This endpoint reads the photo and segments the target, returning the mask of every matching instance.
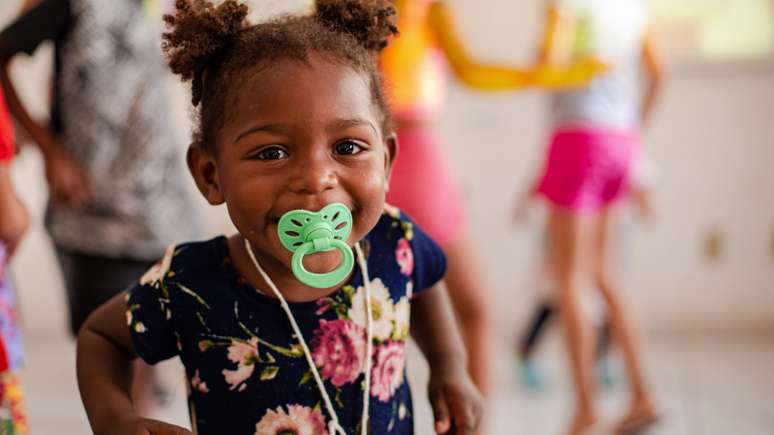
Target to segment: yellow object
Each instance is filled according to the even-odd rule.
[[[13,373],[5,372],[0,375],[0,394],[1,398],[0,409],[3,413],[0,417],[0,433],[12,435],[24,435],[29,433],[24,402],[24,397],[21,390],[20,382],[18,376]]]
[[[382,54],[381,65],[391,96],[391,101],[396,117],[433,115],[438,113],[442,104],[446,82],[446,62],[456,78],[473,89],[488,91],[501,91],[516,90],[527,87],[538,87],[554,89],[582,86],[607,68],[597,60],[585,60],[571,64],[541,64],[528,68],[513,68],[481,64],[469,56],[458,34],[451,11],[443,2],[431,0],[397,0],[399,35]]]

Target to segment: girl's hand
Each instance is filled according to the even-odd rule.
[[[479,428],[483,412],[483,399],[463,366],[451,369],[432,370],[429,386],[429,395],[435,418],[435,430],[438,434],[461,435],[474,435]]]
[[[192,432],[181,427],[154,420],[146,419],[136,419],[127,422],[109,433],[111,434],[132,435],[192,435]]]
[[[76,164],[65,152],[59,151],[44,153],[46,175],[51,193],[55,200],[75,208],[81,208],[92,199],[92,186],[85,171]]]

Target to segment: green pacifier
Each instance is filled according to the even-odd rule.
[[[311,212],[303,209],[290,211],[284,214],[279,221],[278,228],[279,238],[284,247],[294,253],[292,260],[292,270],[297,279],[308,286],[318,288],[327,288],[335,286],[347,278],[354,266],[354,256],[351,249],[346,243],[353,226],[353,219],[350,211],[345,205],[337,203],[326,206],[317,212]],[[333,251],[338,250],[341,254],[344,261],[334,270],[327,273],[313,273],[306,270],[303,263],[304,256],[316,253]]]

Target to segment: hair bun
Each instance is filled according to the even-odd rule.
[[[164,19],[170,31],[164,34],[162,47],[172,71],[181,76],[184,81],[192,80],[192,103],[196,106],[201,101],[203,75],[208,68],[219,63],[225,50],[229,47],[237,34],[247,26],[248,7],[233,0],[227,0],[216,6],[211,2],[206,0],[176,0],[175,5],[176,11],[174,15],[165,15]]]
[[[378,51],[386,47],[391,36],[399,34],[395,22],[397,11],[390,1],[386,0],[316,0],[316,16],[319,21],[337,31],[343,32],[351,35],[364,47],[369,50]]]

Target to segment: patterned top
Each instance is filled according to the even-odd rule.
[[[327,435],[327,413],[302,349],[293,335],[289,321],[278,301],[253,288],[236,272],[229,255],[226,238],[220,237],[210,241],[186,244],[169,249],[164,259],[151,269],[128,294],[127,317],[136,353],[150,364],[179,355],[184,365],[190,385],[189,407],[193,424],[198,434]],[[410,304],[413,295],[431,287],[444,277],[446,261],[441,249],[408,219],[391,207],[365,239],[364,248],[371,281],[373,320],[373,349],[369,434],[413,434],[412,402],[405,376],[406,342],[409,332]],[[359,433],[362,403],[366,345],[365,291],[361,271],[356,267],[350,281],[329,296],[312,302],[290,303],[290,307],[309,346],[341,424],[348,433]]]
[[[193,201],[185,184],[189,179],[186,174],[182,150],[184,143],[170,115],[170,105],[164,77],[167,73],[161,51],[160,29],[147,19],[140,0],[111,1],[108,8],[104,0],[45,0],[14,22],[0,34],[0,58],[11,57],[23,52],[31,54],[43,41],[55,41],[56,74],[52,126],[62,146],[87,173],[92,182],[94,197],[83,209],[76,209],[51,202],[45,224],[56,244],[70,250],[115,258],[126,257],[139,260],[151,260],[159,257],[170,243],[195,238],[199,224],[196,213],[191,213]]]

